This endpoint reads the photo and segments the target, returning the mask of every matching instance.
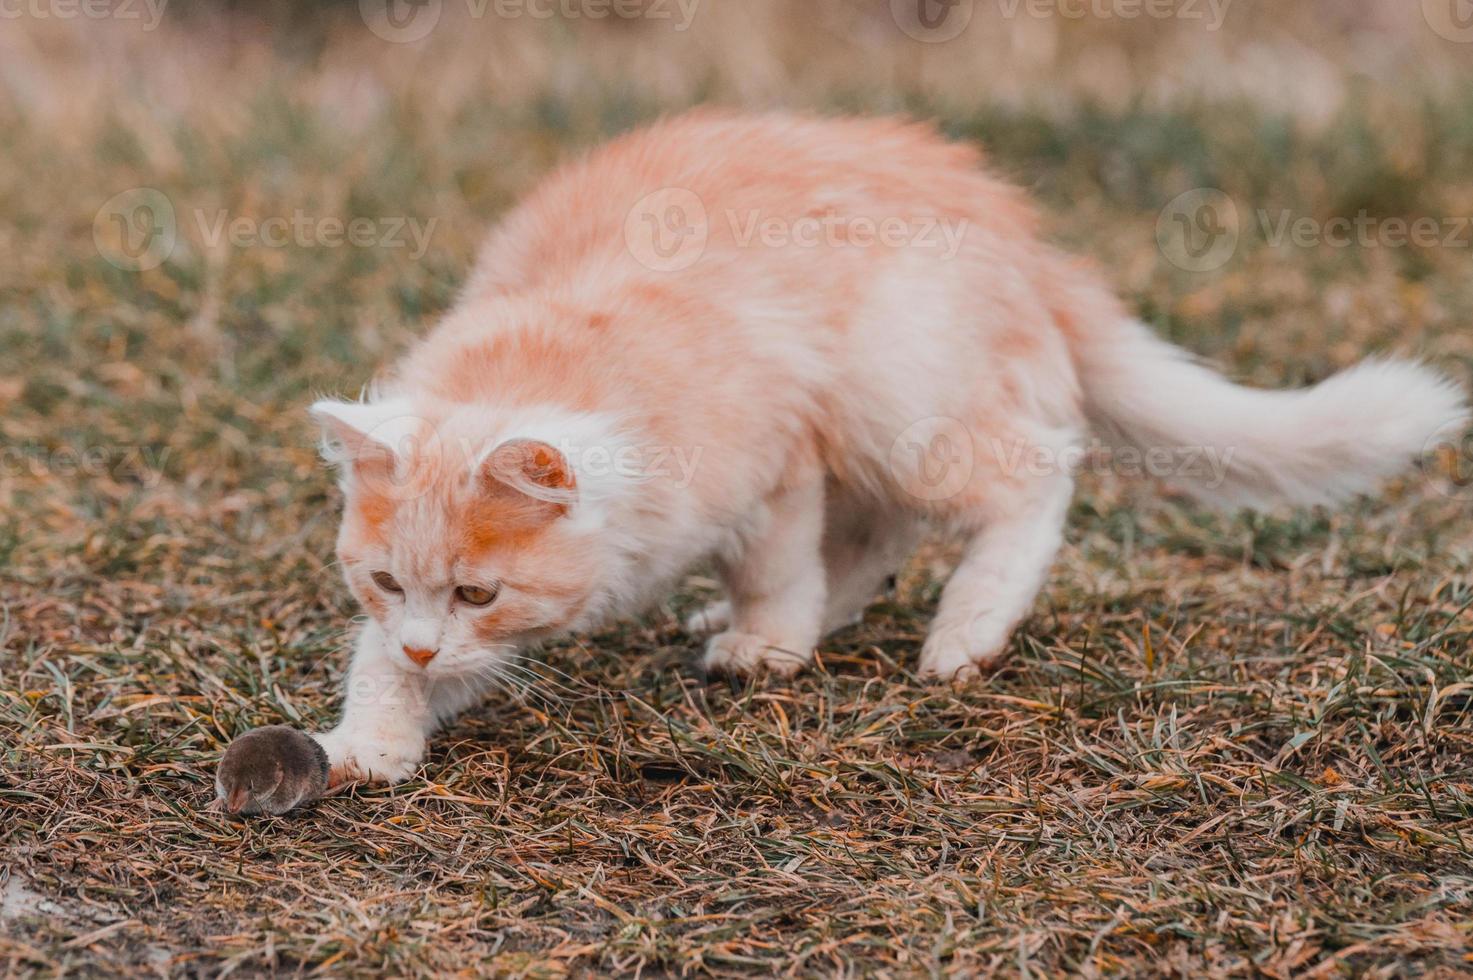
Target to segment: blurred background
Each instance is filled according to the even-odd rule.
[[[189,421],[138,437],[147,412],[116,420],[129,443],[167,441],[185,452],[306,442],[295,414],[313,390],[356,390],[380,362],[447,304],[489,222],[560,160],[637,123],[699,103],[910,115],[935,119],[954,137],[981,143],[996,167],[1042,199],[1050,237],[1101,262],[1132,305],[1163,332],[1265,384],[1297,383],[1387,347],[1466,359],[1469,254],[1473,252],[1473,18],[1465,0],[10,0],[0,8],[0,337],[23,372],[0,381],[12,437],[27,445],[55,437],[46,416],[62,402],[79,409],[97,395],[135,399],[169,389],[162,411],[176,413],[180,391],[188,404],[225,399],[191,441]],[[198,479],[230,483],[232,468],[207,469]],[[103,424],[111,406],[105,397],[84,419]],[[240,419],[239,402],[271,406]]]
[[[836,97],[870,109],[903,110],[930,103],[956,110],[1001,104],[1064,111],[1083,102],[1113,106],[1247,98],[1264,106],[1323,122],[1350,100],[1375,92],[1395,102],[1458,92],[1470,72],[1473,17],[1458,0],[804,0],[359,0],[193,2],[164,0],[16,0],[4,15],[4,79],[19,112],[101,112],[120,101],[136,103],[162,123],[198,105],[261,95],[263,87],[304,85],[301,95],[345,128],[360,126],[397,100],[410,99],[432,118],[481,106],[508,108],[579,98],[628,108],[718,100],[760,105],[831,106]]]
[[[71,218],[128,211],[98,224],[99,242],[147,221],[113,195],[143,187],[162,192],[177,211],[167,258],[174,271],[210,269],[207,212],[258,222],[309,206],[312,216],[395,215],[438,219],[426,258],[436,268],[464,266],[479,228],[560,158],[642,120],[698,103],[911,114],[940,120],[953,134],[991,146],[997,166],[1056,205],[1055,235],[1120,267],[1128,286],[1144,289],[1158,255],[1095,233],[1096,221],[1117,204],[1152,218],[1178,194],[1200,188],[1224,190],[1259,230],[1284,209],[1322,222],[1367,211],[1375,220],[1473,214],[1473,197],[1459,172],[1473,137],[1473,16],[1464,0],[511,0],[234,0],[11,0],[0,14],[0,128],[11,163],[0,176],[0,274],[32,278],[34,265],[88,229]],[[216,254],[215,275],[243,258]]]

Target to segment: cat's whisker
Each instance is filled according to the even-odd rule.
[[[583,684],[587,683],[583,678],[573,675],[559,668],[547,660],[524,654],[518,651],[511,657],[511,661],[526,669],[542,668],[572,683]]]
[[[524,685],[523,692],[529,692],[536,689],[554,692],[566,699],[574,701],[585,701],[596,695],[587,690],[578,690],[540,673],[529,665],[509,660],[494,665],[500,676],[517,680]]]
[[[513,667],[538,678],[565,687],[569,685],[581,686],[589,690],[596,690],[584,678],[573,675],[544,660],[523,656],[516,656],[505,661],[507,666]],[[551,673],[552,677],[546,675]]]

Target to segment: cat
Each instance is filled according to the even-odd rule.
[[[922,676],[966,680],[995,666],[1044,582],[1060,543],[1077,467],[1091,430],[1137,459],[1168,463],[1174,483],[1215,505],[1327,504],[1367,490],[1408,463],[1437,430],[1466,416],[1460,388],[1418,362],[1371,360],[1303,391],[1265,392],[1237,386],[1160,339],[1126,313],[1098,273],[1040,240],[1034,213],[1022,192],[987,173],[977,150],[911,121],[696,111],[621,137],[549,177],[491,231],[458,302],[361,401],[323,400],[311,406],[346,499],[337,547],[348,586],[368,614],[350,666],[341,725],[319,736],[335,780],[402,781],[418,769],[431,731],[477,701],[489,680],[534,643],[638,612],[669,593],[694,566],[714,563],[726,595],[689,623],[711,631],[701,663],[713,672],[789,674],[809,663],[823,635],[856,619],[930,526],[960,537],[964,547],[918,658]]]

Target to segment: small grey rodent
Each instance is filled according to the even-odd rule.
[[[319,743],[304,732],[278,725],[253,730],[235,739],[226,750],[217,772],[217,797],[224,809],[231,813],[249,815],[265,813],[277,815],[324,796],[328,787],[329,766],[327,755]]]

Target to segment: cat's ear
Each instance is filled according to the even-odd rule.
[[[578,498],[574,472],[565,455],[550,444],[530,439],[513,439],[501,443],[484,458],[477,471],[477,481],[482,494],[501,497],[512,494],[544,504],[543,510],[554,516],[565,514]]]
[[[322,429],[322,455],[329,463],[341,467],[344,474],[360,478],[377,475],[391,476],[399,462],[413,456],[423,421],[414,415],[407,400],[396,399],[374,402],[358,402],[324,399],[313,404],[308,413]]]

